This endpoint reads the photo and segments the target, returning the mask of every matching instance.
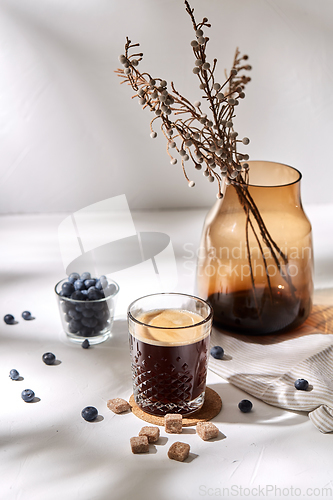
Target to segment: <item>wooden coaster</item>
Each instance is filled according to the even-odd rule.
[[[195,426],[199,422],[209,421],[220,413],[222,406],[222,401],[219,395],[211,388],[207,387],[205,393],[205,400],[201,409],[186,417],[183,417],[182,423],[183,427]],[[131,404],[132,413],[140,419],[155,425],[164,426],[164,416],[153,416],[141,410],[134,401],[133,393],[129,400],[130,406]]]

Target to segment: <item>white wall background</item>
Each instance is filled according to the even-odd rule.
[[[145,55],[142,67],[155,76],[174,81],[179,91],[193,99],[201,98],[196,78],[192,73],[193,57],[189,43],[193,36],[191,23],[180,0],[0,0],[0,213],[74,211],[105,198],[125,193],[132,209],[169,208],[207,206],[214,202],[216,186],[208,183],[199,171],[190,175],[198,186],[189,190],[179,165],[171,166],[165,151],[165,142],[161,136],[152,142],[149,135],[150,114],[130,99],[132,92],[129,87],[121,86],[113,70],[119,66],[118,59],[126,35],[139,42]],[[218,73],[222,82],[225,67],[230,68],[236,46],[248,54],[253,68],[246,98],[237,108],[236,131],[251,138],[247,151],[251,158],[277,161],[293,165],[303,172],[303,199],[305,203],[327,203],[332,201],[333,170],[330,147],[333,130],[333,0],[191,0],[199,21],[206,15],[211,22],[209,54],[219,60]]]

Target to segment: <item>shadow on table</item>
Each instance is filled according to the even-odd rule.
[[[279,343],[288,340],[318,333],[321,334],[333,334],[333,306],[329,305],[314,305],[311,312],[304,324],[290,331],[282,333],[256,336],[252,335],[244,335],[228,332],[214,325],[214,328],[225,335],[236,338],[244,342],[266,345]]]
[[[69,421],[60,417],[55,418],[50,413],[50,420],[46,427],[36,425],[33,429],[29,425],[29,431],[25,431],[24,427],[18,427],[9,435],[0,430],[0,451],[6,450],[11,459],[20,463],[24,461],[26,473],[41,466],[44,473],[38,480],[38,487],[42,492],[59,481],[69,486],[69,491],[73,491],[73,484],[77,485],[77,492],[81,491],[81,486],[91,482],[94,486],[94,498],[105,500],[112,498],[119,500],[131,498],[149,498],[151,481],[147,476],[147,470],[155,488],[160,484],[165,485],[174,478],[175,471],[179,471],[179,463],[166,459],[166,447],[155,447],[152,451],[157,457],[131,455],[126,427],[122,428],[124,448],[112,446],[116,426],[106,419],[88,427],[80,418]],[[88,352],[76,344],[61,345],[63,355],[68,352],[68,359],[72,359],[72,351],[77,356],[85,355],[91,364],[105,371],[110,365],[112,358],[112,372],[121,393],[127,394],[131,385],[127,322],[124,318],[115,321],[111,339],[104,343],[90,348]],[[277,425],[281,426],[294,425],[304,422],[304,416],[295,412],[289,412],[270,406],[251,397],[254,404],[253,410],[247,414],[242,414],[237,407],[239,401],[244,398],[244,392],[226,383],[214,384],[212,388],[221,396],[223,404],[221,413],[213,420],[216,424],[231,423]],[[38,351],[44,345],[39,337],[26,339],[21,336],[14,337],[2,337],[2,342],[15,351],[19,341],[21,350]],[[171,500],[166,488],[160,488],[158,492],[158,500]],[[102,426],[105,432],[105,439],[96,439],[97,433]],[[191,439],[190,430],[185,430],[184,439]],[[184,479],[186,486],[190,484],[187,475]],[[59,346],[59,339],[52,346]],[[64,358],[61,367],[66,366]],[[288,414],[291,418],[282,418]],[[49,467],[42,466],[45,462]],[[42,401],[37,406],[41,408]],[[159,460],[162,453],[163,459]],[[193,454],[192,459],[197,457]]]

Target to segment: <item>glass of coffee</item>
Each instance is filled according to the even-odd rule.
[[[170,413],[189,414],[201,408],[204,402],[210,337],[213,312],[211,306],[202,299],[189,295],[174,293],[163,293],[146,296],[138,299],[131,304],[128,309],[128,321],[134,398],[137,405],[144,411],[153,415],[161,416]]]

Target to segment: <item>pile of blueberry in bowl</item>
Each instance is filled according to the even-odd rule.
[[[114,316],[115,300],[119,290],[118,284],[112,280],[108,279],[104,275],[93,279],[88,271],[80,274],[74,272],[69,277],[58,282],[55,289],[57,299],[63,328],[69,339],[74,342],[80,343],[87,337],[92,345],[105,341],[110,337]]]

